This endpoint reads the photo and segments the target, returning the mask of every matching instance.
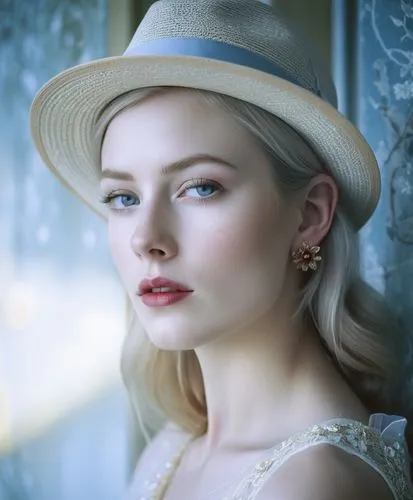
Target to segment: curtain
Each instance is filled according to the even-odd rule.
[[[413,198],[413,0],[359,0],[355,2],[336,0],[334,4],[334,56],[335,78],[338,86],[341,109],[359,127],[377,156],[382,176],[382,193],[379,205],[374,215],[361,232],[360,240],[363,273],[370,284],[385,296],[400,321],[408,330],[413,331]],[[412,389],[412,353],[407,351],[406,356],[410,362],[406,372],[406,380]]]
[[[103,56],[107,53],[108,0],[0,0],[0,7],[0,268],[0,496],[1,500],[108,499],[121,498],[125,486],[128,464],[126,407],[120,386],[119,367],[120,347],[125,328],[125,299],[110,260],[104,225],[49,173],[34,150],[29,134],[28,113],[33,96],[43,83],[65,68]]]

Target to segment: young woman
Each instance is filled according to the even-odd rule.
[[[124,346],[123,370],[126,383],[141,418],[143,402],[157,408],[168,421],[140,457],[129,493],[130,499],[254,499],[312,500],[349,499],[406,500],[412,498],[406,431],[409,410],[403,401],[402,347],[408,339],[397,329],[382,299],[360,279],[356,233],[373,213],[380,191],[379,173],[374,155],[358,131],[336,109],[334,86],[294,32],[267,6],[251,0],[161,0],[151,7],[123,56],[89,63],[60,74],[40,91],[32,107],[32,132],[45,163],[87,203],[108,221],[109,245],[132,306],[134,321]]]

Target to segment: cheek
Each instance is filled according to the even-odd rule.
[[[119,223],[114,224],[109,221],[108,224],[108,242],[113,261],[122,279],[128,274],[127,271],[130,266],[130,258],[133,257],[131,247],[129,243],[130,241],[129,231]]]
[[[209,256],[214,262],[214,267],[226,267],[255,266],[268,262],[275,263],[276,259],[285,260],[288,254],[290,236],[287,225],[284,220],[274,208],[270,209],[257,205],[253,211],[226,218],[216,218],[217,222],[211,226],[210,231],[206,231],[203,238],[198,242],[203,245],[200,251],[204,257]]]
[[[208,315],[212,313],[221,327],[231,329],[242,328],[273,310],[286,282],[286,275],[289,256],[289,242],[291,235],[284,217],[273,210],[260,210],[257,203],[257,209],[244,216],[237,215],[224,220],[221,218],[210,231],[208,235],[198,239],[196,252],[192,253],[199,256],[190,268],[195,271],[195,284],[199,283],[205,301]]]
[[[108,226],[108,242],[110,251],[113,258],[116,264],[118,254],[121,250],[122,246],[118,244],[120,240],[118,236],[119,231],[117,230],[115,225],[112,224],[109,219]]]

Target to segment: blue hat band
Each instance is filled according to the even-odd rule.
[[[219,41],[193,38],[172,38],[168,39],[160,39],[144,42],[127,49],[124,54],[126,56],[191,56],[212,59],[240,65],[268,73],[290,82],[300,87],[305,88],[297,80],[289,75],[284,69],[265,58],[246,49]],[[319,92],[315,95],[320,95]]]

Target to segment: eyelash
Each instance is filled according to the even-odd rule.
[[[121,192],[113,190],[104,195],[100,198],[100,202],[107,205],[109,204],[115,199],[122,196],[129,196],[134,197],[134,195],[125,192]]]
[[[192,178],[189,185],[187,185],[183,191],[184,192],[190,189],[203,186],[212,186],[215,190],[213,194],[205,197],[195,198],[196,202],[204,203],[211,199],[216,197],[218,194],[222,193],[224,189],[220,184],[209,179],[203,178]]]
[[[213,198],[223,191],[223,187],[218,183],[205,178],[194,178],[189,181],[191,183],[185,187],[182,192],[198,187],[206,185],[213,186],[216,190],[212,195],[205,197],[195,198],[196,203],[205,203],[209,200]],[[114,200],[119,197],[124,196],[136,197],[136,196],[128,192],[112,190],[100,198],[100,202],[104,204],[108,205]],[[130,207],[126,207],[122,209],[114,209],[119,211],[120,210],[125,211],[135,205],[131,205]]]

